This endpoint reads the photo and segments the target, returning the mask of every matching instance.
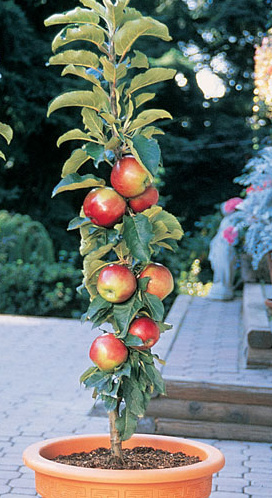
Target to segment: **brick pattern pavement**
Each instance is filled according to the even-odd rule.
[[[69,320],[3,316],[0,319],[0,348],[1,352],[0,377],[0,497],[22,498],[36,496],[33,472],[22,465],[22,453],[25,447],[38,440],[69,434],[108,432],[108,422],[103,413],[97,416],[91,412],[93,401],[89,392],[79,386],[78,376],[89,366],[88,353],[89,346],[96,334],[87,323],[83,326],[77,321]],[[212,498],[272,498],[272,444],[214,440],[209,442],[222,450],[226,458],[226,466],[214,479]],[[202,301],[199,308],[195,302],[194,314],[198,323],[202,322],[209,326],[208,316],[204,321]],[[237,302],[229,315],[235,317]],[[188,334],[194,327],[187,322]],[[216,309],[209,311],[216,319]],[[212,341],[208,347],[214,347]]]

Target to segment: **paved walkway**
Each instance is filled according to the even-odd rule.
[[[71,320],[8,316],[0,315],[0,349],[1,353],[0,372],[0,496],[4,497],[9,495],[14,498],[24,498],[28,496],[36,496],[34,482],[34,473],[22,465],[22,453],[25,447],[35,441],[59,435],[102,432],[108,432],[107,418],[103,416],[95,416],[91,412],[93,402],[90,392],[79,386],[79,376],[89,366],[88,353],[89,347],[96,334],[87,323],[83,327],[79,322]],[[222,303],[210,302],[208,315],[205,301],[200,299],[186,300],[180,299],[170,314],[168,322],[174,319],[175,325],[173,332],[168,333],[179,336],[180,322],[179,318],[185,303],[188,308],[181,328],[183,333],[188,335],[185,342],[186,346],[176,349],[180,361],[178,366],[182,375],[181,364],[184,368],[184,375],[201,377],[204,368],[207,374],[207,359],[210,355],[210,376],[219,376],[224,383],[225,376],[236,375],[239,382],[243,381],[243,366],[235,371],[234,366],[237,362],[237,344],[240,340],[238,336],[234,337],[231,323],[229,334],[224,340],[224,345],[220,349],[220,314],[225,312],[227,303],[230,320],[240,320],[240,302]],[[222,450],[226,458],[226,467],[215,477],[211,498],[272,498],[272,444],[213,440],[209,442]],[[251,382],[258,382],[263,375],[271,385],[271,370],[266,371],[250,371]],[[197,371],[190,371],[190,361],[192,349],[196,350],[201,368]],[[218,321],[218,334],[210,338],[209,333],[210,320]],[[169,342],[166,333],[161,339],[162,358],[166,352]],[[199,327],[197,342],[194,338],[196,323]],[[225,349],[222,358],[216,358],[219,351]],[[168,375],[175,375],[167,363]],[[208,340],[204,340],[204,328],[206,332]],[[203,341],[199,341],[202,333]]]

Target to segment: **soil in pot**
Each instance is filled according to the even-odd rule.
[[[124,449],[123,451],[124,461],[122,462],[116,460],[111,453],[111,450],[106,448],[99,448],[87,453],[86,452],[74,453],[70,455],[60,455],[52,459],[56,462],[79,467],[119,470],[120,469],[131,470],[160,469],[178,467],[190,465],[197,463],[201,461],[198,456],[189,456],[182,452],[171,453],[171,452],[150,447],[142,447],[138,446],[131,449]]]

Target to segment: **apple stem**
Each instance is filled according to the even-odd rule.
[[[117,460],[122,463],[123,461],[122,443],[121,441],[119,432],[116,427],[116,421],[119,417],[118,412],[118,406],[116,409],[110,412],[109,413],[110,432],[111,452],[113,457]]]

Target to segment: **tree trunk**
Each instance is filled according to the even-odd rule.
[[[115,410],[109,413],[110,430],[110,434],[111,450],[113,457],[117,460],[123,463],[122,443],[120,439],[120,435],[119,432],[116,427],[116,421],[118,417],[118,406]]]

